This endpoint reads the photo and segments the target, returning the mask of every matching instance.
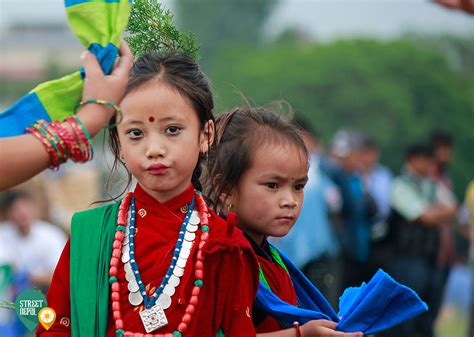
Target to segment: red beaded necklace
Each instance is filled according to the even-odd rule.
[[[200,289],[203,285],[203,257],[202,250],[206,243],[209,237],[209,233],[208,220],[209,214],[207,206],[201,193],[197,191],[196,195],[197,207],[201,225],[201,234],[196,257],[195,268],[195,279],[190,300],[185,310],[185,312],[178,327],[173,333],[159,334],[151,334],[135,333],[124,330],[124,323],[122,319],[120,307],[120,284],[117,279],[119,262],[122,252],[122,242],[125,236],[125,228],[127,225],[127,213],[133,193],[128,193],[122,201],[119,210],[115,236],[109,272],[109,282],[111,285],[111,295],[112,311],[117,337],[131,336],[136,337],[181,337],[186,331],[199,300]]]

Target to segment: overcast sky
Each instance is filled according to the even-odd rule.
[[[448,10],[432,3],[428,0],[280,0],[280,4],[267,26],[267,30],[270,35],[276,34],[289,25],[299,27],[318,39],[325,40],[344,36],[365,35],[384,37],[391,37],[407,31],[419,31],[431,33],[445,32],[474,33],[474,17],[466,15],[462,12]],[[30,21],[56,23],[65,22],[65,14],[63,6],[63,0],[0,0],[0,27],[7,22],[12,21],[21,22]],[[164,5],[171,8],[173,0],[163,0]]]

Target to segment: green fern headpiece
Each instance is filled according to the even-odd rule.
[[[174,24],[173,20],[174,16],[158,2],[155,0],[135,0],[133,3],[127,28],[128,35],[125,39],[134,53],[135,57],[139,57],[151,51],[161,54],[174,51],[182,53],[196,60],[198,59],[198,48],[196,45],[194,33],[185,33],[178,31]]]

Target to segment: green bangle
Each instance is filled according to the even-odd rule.
[[[76,106],[74,111],[76,112],[78,108],[82,107],[83,105],[90,104],[90,103],[102,105],[110,107],[114,110],[114,112],[120,116],[120,119],[115,123],[111,125],[106,126],[107,128],[111,128],[115,127],[121,123],[123,119],[123,113],[119,106],[111,102],[106,101],[98,99],[91,99],[84,101],[80,101]]]

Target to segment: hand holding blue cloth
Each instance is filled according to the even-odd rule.
[[[385,330],[428,310],[427,306],[413,290],[397,282],[385,272],[379,269],[369,282],[357,288],[348,288],[340,298],[340,311],[337,315],[328,302],[320,292],[284,254],[278,251],[287,268],[294,285],[299,305],[296,307],[281,300],[274,294],[261,282],[257,295],[255,305],[276,319],[285,327],[290,327],[295,320],[302,324],[315,319],[325,319],[338,323],[335,330],[345,332],[362,332],[367,335]]]

